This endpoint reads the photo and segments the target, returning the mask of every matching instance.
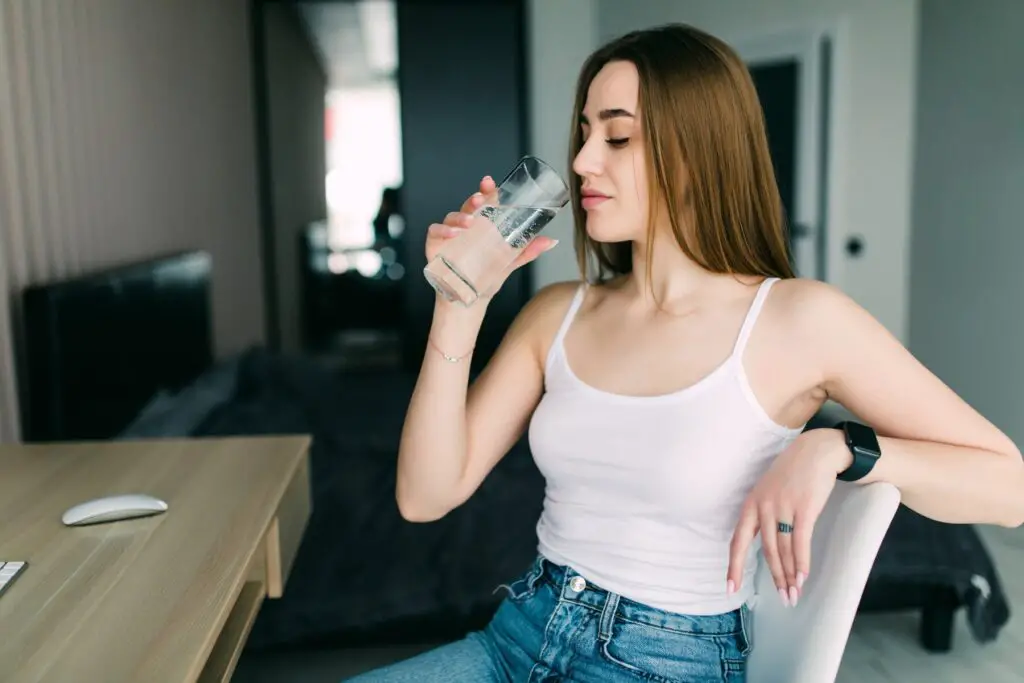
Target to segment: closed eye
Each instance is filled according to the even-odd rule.
[[[616,138],[606,139],[607,144],[614,148],[618,148],[625,147],[629,141],[629,137],[623,138]]]

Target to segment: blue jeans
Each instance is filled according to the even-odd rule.
[[[509,596],[502,602],[488,627],[461,640],[392,665],[357,676],[350,683],[496,683],[501,682],[528,683],[642,681],[701,683],[741,683],[746,680],[746,662],[750,649],[750,612],[747,606],[723,615],[687,616],[655,609],[632,601],[588,583],[578,573],[539,557],[523,577],[508,586]]]

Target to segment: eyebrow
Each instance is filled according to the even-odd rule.
[[[598,115],[599,119],[603,121],[624,117],[627,118],[634,118],[634,114],[624,109],[616,108],[601,110]],[[585,115],[580,114],[580,124],[589,124],[589,121]]]

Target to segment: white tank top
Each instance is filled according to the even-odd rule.
[[[752,597],[760,544],[757,538],[748,556],[741,590],[729,596],[726,589],[730,544],[744,498],[776,455],[798,435],[802,428],[787,428],[771,420],[751,391],[742,362],[743,350],[775,277],[760,285],[728,359],[694,385],[672,393],[649,397],[619,395],[594,388],[575,376],[567,361],[563,339],[584,297],[586,285],[580,287],[552,344],[546,363],[545,392],[530,421],[529,441],[536,463],[546,479],[545,500],[537,529],[540,553],[555,563],[569,566],[597,585],[632,600],[667,611],[695,615],[718,614],[734,610]]]

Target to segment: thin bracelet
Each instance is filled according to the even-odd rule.
[[[447,354],[433,342],[432,338],[428,337],[428,344],[432,347],[447,361],[451,363],[457,363],[470,356],[475,348],[475,346],[471,348],[468,352],[463,355],[458,357]]]

